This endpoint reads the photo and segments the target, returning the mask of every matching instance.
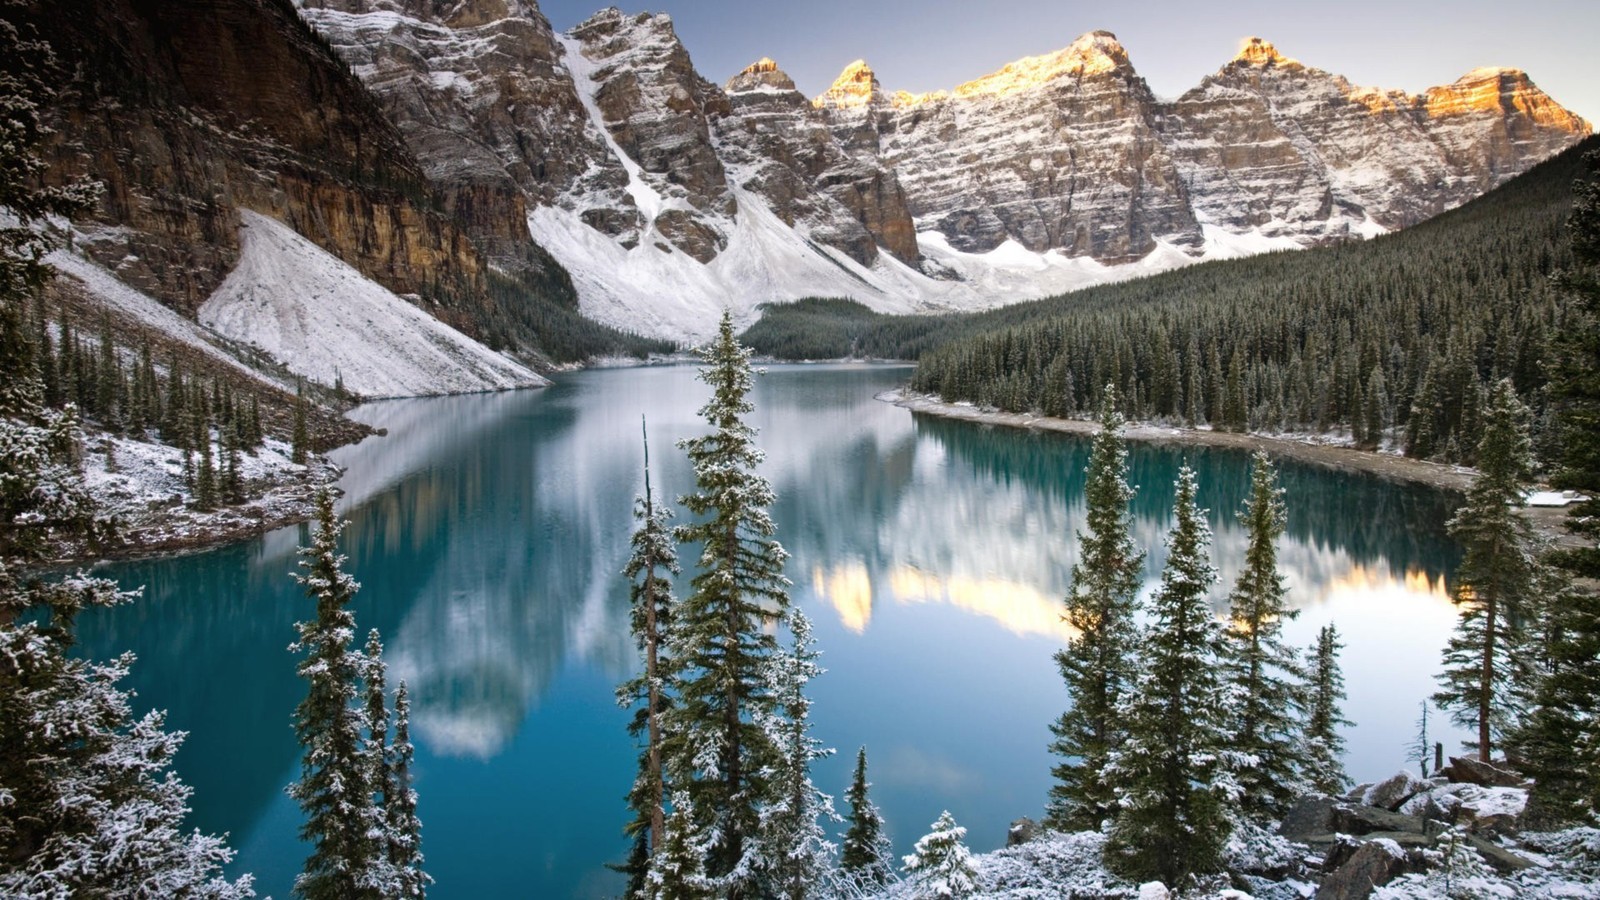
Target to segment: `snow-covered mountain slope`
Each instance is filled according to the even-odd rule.
[[[296,373],[323,384],[342,383],[346,389],[368,398],[488,391],[548,384],[540,375],[466,337],[382,287],[278,221],[243,209],[240,262],[199,310],[199,322],[227,337],[255,346]]]
[[[762,303],[819,295],[849,296],[883,311],[990,307],[1217,257],[1371,235],[1409,225],[1475,197],[1589,134],[1590,125],[1559,107],[1519,71],[1481,70],[1419,96],[1362,88],[1284,57],[1265,41],[1253,40],[1219,72],[1175,102],[1156,99],[1113,34],[1091,31],[1057,52],[1024,59],[951,90],[919,95],[887,92],[865,61],[853,62],[829,91],[807,102],[773,61],[761,59],[719,87],[698,74],[666,15],[605,10],[560,36],[530,0],[298,0],[303,18],[324,34],[381,102],[429,173],[485,197],[514,182],[524,194],[530,231],[570,272],[584,313],[618,327],[682,339],[706,336],[724,307],[748,322]]]

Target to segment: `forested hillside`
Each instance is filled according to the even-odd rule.
[[[1374,446],[1387,437],[1401,443],[1409,455],[1470,462],[1484,385],[1508,376],[1537,413],[1541,456],[1552,451],[1543,421],[1543,361],[1549,337],[1563,328],[1565,312],[1549,276],[1570,262],[1565,225],[1575,180],[1594,170],[1583,157],[1600,145],[1593,138],[1476,201],[1416,227],[1370,241],[1214,263],[968,316],[882,317],[838,301],[814,301],[771,310],[745,337],[758,351],[782,357],[860,356],[919,359],[913,389],[1012,410],[1068,416],[1088,411],[1100,385],[1114,383],[1129,416],[1240,430],[1295,431],[1349,430],[1359,445]]]

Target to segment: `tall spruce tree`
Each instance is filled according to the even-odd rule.
[[[1108,760],[1108,776],[1116,787],[1118,806],[1105,850],[1108,867],[1132,880],[1159,879],[1174,890],[1187,890],[1193,877],[1219,871],[1232,826],[1230,807],[1238,791],[1230,773],[1239,763],[1226,749],[1229,743],[1217,670],[1222,641],[1221,626],[1210,611],[1206,596],[1218,576],[1209,559],[1210,530],[1196,502],[1195,472],[1185,464],[1176,481],[1175,521],[1167,541],[1168,557],[1159,586],[1150,600],[1151,623],[1143,636],[1139,676],[1119,708],[1128,735]]]
[[[356,623],[348,606],[360,586],[342,569],[346,559],[338,550],[338,538],[345,524],[334,516],[332,492],[325,488],[318,491],[315,501],[317,530],[311,545],[301,549],[303,575],[296,576],[316,605],[316,618],[296,623],[298,639],[290,648],[305,655],[296,668],[309,690],[296,710],[294,726],[303,751],[301,778],[289,787],[288,794],[299,802],[305,818],[299,834],[313,849],[294,885],[295,894],[308,900],[345,900],[378,896],[384,860],[380,835],[373,834],[373,780],[364,732],[367,718],[356,702],[366,660],[350,647]]]
[[[1303,791],[1299,726],[1303,673],[1298,654],[1283,641],[1282,624],[1298,615],[1287,603],[1287,591],[1277,565],[1276,541],[1285,529],[1286,512],[1275,470],[1264,452],[1256,452],[1253,461],[1250,494],[1239,517],[1249,536],[1244,567],[1229,597],[1230,611],[1223,679],[1234,749],[1255,759],[1236,773],[1242,792],[1242,812],[1259,821],[1280,817]]]
[[[1545,667],[1532,699],[1533,711],[1516,735],[1517,752],[1536,782],[1530,796],[1529,818],[1543,824],[1578,822],[1600,813],[1600,595],[1592,585],[1600,576],[1600,207],[1600,154],[1589,154],[1587,178],[1576,185],[1573,209],[1568,225],[1575,263],[1557,278],[1565,300],[1566,326],[1555,341],[1549,366],[1550,390],[1562,452],[1550,482],[1587,499],[1571,505],[1565,527],[1581,543],[1553,555],[1553,562],[1575,579],[1545,608]]]
[[[388,781],[384,807],[386,826],[388,862],[393,869],[398,883],[397,900],[424,900],[427,886],[434,881],[423,869],[424,857],[421,851],[421,823],[417,813],[417,795],[413,787],[412,767],[415,755],[409,732],[410,706],[407,684],[402,680],[397,687],[394,704],[394,738],[391,748],[391,775]]]
[[[809,620],[800,609],[791,607],[784,619],[794,641],[791,648],[769,658],[767,678],[777,702],[776,711],[759,713],[757,719],[776,751],[770,778],[773,793],[760,810],[761,841],[766,850],[766,893],[790,900],[803,900],[814,893],[831,866],[835,847],[829,840],[821,822],[838,822],[831,797],[815,788],[810,776],[811,763],[835,753],[811,735],[809,716],[811,702],[805,691],[810,681],[822,672]]]
[[[769,483],[755,472],[764,455],[754,444],[755,430],[744,419],[753,409],[748,397],[753,383],[748,351],[736,341],[730,314],[724,313],[716,337],[702,354],[706,364],[698,377],[712,389],[712,396],[700,411],[712,433],[680,442],[695,469],[696,490],[679,501],[699,521],[676,529],[678,541],[701,546],[691,593],[678,604],[672,634],[670,675],[678,689],[678,702],[666,713],[668,780],[691,799],[693,835],[685,835],[685,845],[704,845],[707,884],[729,899],[759,894],[759,875],[765,865],[757,810],[773,795],[769,776],[776,751],[756,717],[774,714],[777,701],[767,677],[767,661],[780,651],[776,639],[762,624],[781,618],[788,608],[788,581],[782,573],[786,553],[772,537],[776,529],[767,509],[775,499]]]
[[[1509,378],[1495,384],[1483,416],[1483,433],[1477,449],[1478,472],[1464,505],[1448,523],[1449,532],[1465,549],[1458,569],[1452,599],[1460,612],[1457,627],[1445,650],[1439,690],[1431,698],[1440,708],[1451,711],[1454,723],[1475,730],[1478,757],[1487,763],[1505,731],[1516,724],[1519,715],[1516,690],[1533,676],[1527,631],[1542,594],[1552,583],[1539,558],[1544,547],[1520,510],[1531,469],[1526,407],[1518,400]]]
[[[627,799],[636,816],[625,829],[634,839],[634,851],[624,869],[630,877],[628,897],[654,897],[648,879],[649,859],[663,835],[666,811],[662,718],[670,699],[666,677],[669,661],[666,651],[673,612],[672,578],[681,572],[669,524],[672,510],[655,502],[651,481],[647,433],[642,422],[644,454],[644,494],[635,499],[634,516],[639,524],[632,537],[633,552],[622,573],[630,582],[631,608],[630,627],[643,658],[642,672],[619,687],[618,700],[622,705],[638,707],[629,727],[630,734],[645,739],[638,772]]]
[[[1060,830],[1098,830],[1116,807],[1113,787],[1106,775],[1106,760],[1124,736],[1116,708],[1133,677],[1133,658],[1138,636],[1134,618],[1144,556],[1132,543],[1130,501],[1134,493],[1127,483],[1127,453],[1120,434],[1122,422],[1113,385],[1107,384],[1100,400],[1100,430],[1093,439],[1086,484],[1086,530],[1079,533],[1080,555],[1072,573],[1064,620],[1078,634],[1054,656],[1073,704],[1050,728],[1055,737],[1049,749],[1064,760],[1053,767],[1045,824]]]
[[[367,737],[364,750],[373,801],[368,810],[367,832],[376,842],[376,859],[373,865],[375,895],[386,898],[398,897],[401,892],[398,870],[392,864],[389,851],[392,843],[386,814],[388,805],[393,802],[397,791],[394,780],[392,749],[389,743],[390,718],[386,692],[386,669],[380,632],[375,628],[370,630],[361,658],[365,696],[364,700]]]
[[[1317,642],[1313,647],[1306,685],[1307,698],[1303,728],[1305,755],[1304,773],[1309,786],[1326,795],[1335,796],[1343,792],[1349,780],[1343,767],[1344,741],[1339,731],[1340,727],[1352,724],[1342,715],[1342,702],[1345,697],[1342,674],[1338,662],[1338,652],[1341,648],[1336,627],[1330,623],[1319,631]]]
[[[848,889],[858,894],[868,893],[887,884],[892,876],[891,849],[885,832],[882,812],[869,800],[868,791],[866,750],[864,746],[859,748],[852,784],[844,796],[850,805],[849,825],[843,838],[840,868]]]

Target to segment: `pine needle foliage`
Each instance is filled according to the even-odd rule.
[[[681,441],[695,472],[696,489],[679,501],[697,520],[675,530],[678,541],[701,547],[691,591],[677,606],[672,634],[670,675],[677,689],[677,701],[667,716],[668,781],[692,800],[694,835],[685,838],[707,846],[706,876],[717,892],[732,898],[755,896],[762,863],[757,809],[773,794],[770,778],[776,750],[757,718],[777,714],[777,701],[767,677],[767,661],[781,651],[774,636],[762,624],[782,617],[789,607],[788,580],[782,575],[786,553],[773,537],[776,527],[768,511],[775,498],[769,483],[755,471],[764,457],[754,442],[756,431],[745,420],[754,409],[748,397],[753,382],[748,350],[736,341],[730,314],[724,313],[717,335],[701,354],[706,364],[699,376],[713,394],[699,412],[711,429],[709,434]]]
[[[1249,536],[1244,567],[1229,597],[1230,616],[1223,673],[1233,750],[1254,757],[1254,764],[1237,771],[1243,813],[1260,822],[1280,818],[1303,791],[1299,725],[1304,674],[1297,652],[1283,641],[1282,624],[1298,615],[1289,605],[1284,579],[1278,569],[1276,543],[1286,526],[1287,514],[1275,470],[1265,452],[1256,453],[1253,460],[1250,494],[1239,517]]]
[[[916,842],[913,853],[904,857],[904,870],[909,880],[915,887],[915,896],[932,900],[957,900],[975,895],[977,888],[977,875],[970,852],[964,843],[966,828],[958,825],[950,812],[946,809],[933,824],[930,832]]]
[[[1445,649],[1439,689],[1431,698],[1440,708],[1451,711],[1454,723],[1474,730],[1479,758],[1487,763],[1503,735],[1519,720],[1518,689],[1533,677],[1529,630],[1539,613],[1538,603],[1553,582],[1540,559],[1544,546],[1520,510],[1531,473],[1531,457],[1527,427],[1528,414],[1508,379],[1495,384],[1485,410],[1482,438],[1478,446],[1478,473],[1461,510],[1448,523],[1449,531],[1465,549],[1451,596],[1459,612],[1457,627]]]
[[[1063,619],[1078,634],[1054,656],[1073,704],[1052,726],[1051,752],[1064,758],[1053,767],[1045,824],[1061,831],[1098,830],[1115,809],[1115,790],[1107,777],[1106,762],[1124,735],[1116,709],[1133,679],[1133,662],[1138,641],[1135,617],[1144,554],[1135,548],[1131,536],[1133,491],[1127,483],[1127,452],[1120,433],[1123,422],[1113,386],[1107,385],[1100,399],[1100,430],[1093,439],[1086,484],[1086,530],[1079,533],[1080,557],[1073,569]]]
[[[1209,559],[1210,531],[1203,511],[1195,505],[1196,483],[1192,469],[1184,465],[1177,479],[1173,526],[1168,537],[1168,557],[1159,586],[1150,600],[1151,622],[1143,635],[1139,677],[1119,708],[1128,735],[1108,763],[1109,780],[1115,785],[1118,807],[1105,849],[1107,867],[1135,882],[1157,879],[1178,890],[1188,889],[1193,878],[1219,871],[1232,824],[1230,808],[1238,795],[1231,775],[1241,761],[1230,757],[1217,666],[1221,653],[1221,627],[1210,611],[1206,596],[1218,576]]]
[[[851,785],[844,797],[851,807],[847,819],[849,825],[843,838],[840,865],[844,877],[855,892],[864,894],[887,884],[892,876],[891,849],[885,832],[882,812],[870,801],[866,750],[864,746],[859,749]]]
[[[622,573],[630,582],[631,612],[629,625],[644,662],[641,673],[618,687],[618,702],[625,707],[638,707],[629,725],[629,734],[646,741],[640,755],[638,774],[627,798],[635,815],[624,831],[634,839],[634,854],[622,868],[629,876],[628,897],[653,897],[647,877],[650,857],[664,834],[666,810],[663,718],[672,699],[665,673],[671,668],[667,650],[675,605],[671,579],[681,572],[670,526],[671,510],[655,501],[650,474],[647,431],[643,436],[645,493],[635,499],[634,516],[638,525],[632,537],[632,554]]]
[[[767,678],[777,702],[776,712],[757,716],[776,752],[769,780],[772,787],[771,797],[760,809],[761,840],[766,856],[764,880],[769,894],[789,900],[803,900],[814,893],[832,868],[836,846],[828,840],[822,822],[838,822],[831,797],[816,788],[810,777],[810,765],[835,753],[810,734],[810,700],[805,691],[810,681],[822,673],[809,619],[798,608],[790,607],[784,621],[792,637],[791,647],[769,659]]]
[[[1572,265],[1557,278],[1571,323],[1554,346],[1550,383],[1560,438],[1560,458],[1551,483],[1589,498],[1570,507],[1566,527],[1581,543],[1554,555],[1554,562],[1575,579],[1545,607],[1543,669],[1532,699],[1532,713],[1516,737],[1516,748],[1535,784],[1530,796],[1528,817],[1543,824],[1577,823],[1600,812],[1600,595],[1593,586],[1600,574],[1600,154],[1590,154],[1584,178],[1576,187],[1573,211],[1568,226],[1574,257]]]
[[[360,586],[343,568],[346,558],[338,551],[338,538],[345,524],[334,516],[332,492],[324,488],[316,495],[316,532],[311,545],[301,550],[303,575],[295,576],[316,605],[316,618],[296,623],[298,639],[290,649],[305,655],[296,668],[309,690],[295,712],[295,731],[303,750],[301,778],[289,787],[289,795],[299,803],[305,817],[299,836],[313,847],[294,886],[295,894],[308,900],[344,900],[377,896],[385,860],[380,836],[371,832],[375,817],[373,771],[364,733],[368,720],[357,702],[359,682],[366,670],[366,659],[351,647],[356,623],[348,606]]]
[[[1354,724],[1344,718],[1341,707],[1345,696],[1343,678],[1338,662],[1338,654],[1342,646],[1335,625],[1331,623],[1320,629],[1316,644],[1311,649],[1311,658],[1306,681],[1306,705],[1303,729],[1305,748],[1304,772],[1308,786],[1325,795],[1334,796],[1342,794],[1349,781],[1343,766],[1344,740],[1340,733],[1341,727]]]

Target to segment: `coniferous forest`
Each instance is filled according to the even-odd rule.
[[[1101,384],[1116,384],[1121,411],[1130,418],[1198,425],[1233,431],[1308,432],[1348,431],[1359,446],[1399,445],[1408,456],[1472,463],[1488,386],[1507,377],[1533,412],[1533,441],[1540,460],[1557,453],[1545,386],[1549,344],[1572,326],[1571,310],[1560,299],[1551,276],[1573,260],[1566,227],[1574,183],[1593,169],[1589,155],[1600,143],[1591,139],[1458,209],[1392,235],[1306,251],[1277,253],[1213,263],[972,315],[887,317],[848,301],[820,300],[773,307],[743,336],[757,352],[787,359],[855,356],[918,360],[911,388],[947,399],[1053,416],[1092,418]]]

